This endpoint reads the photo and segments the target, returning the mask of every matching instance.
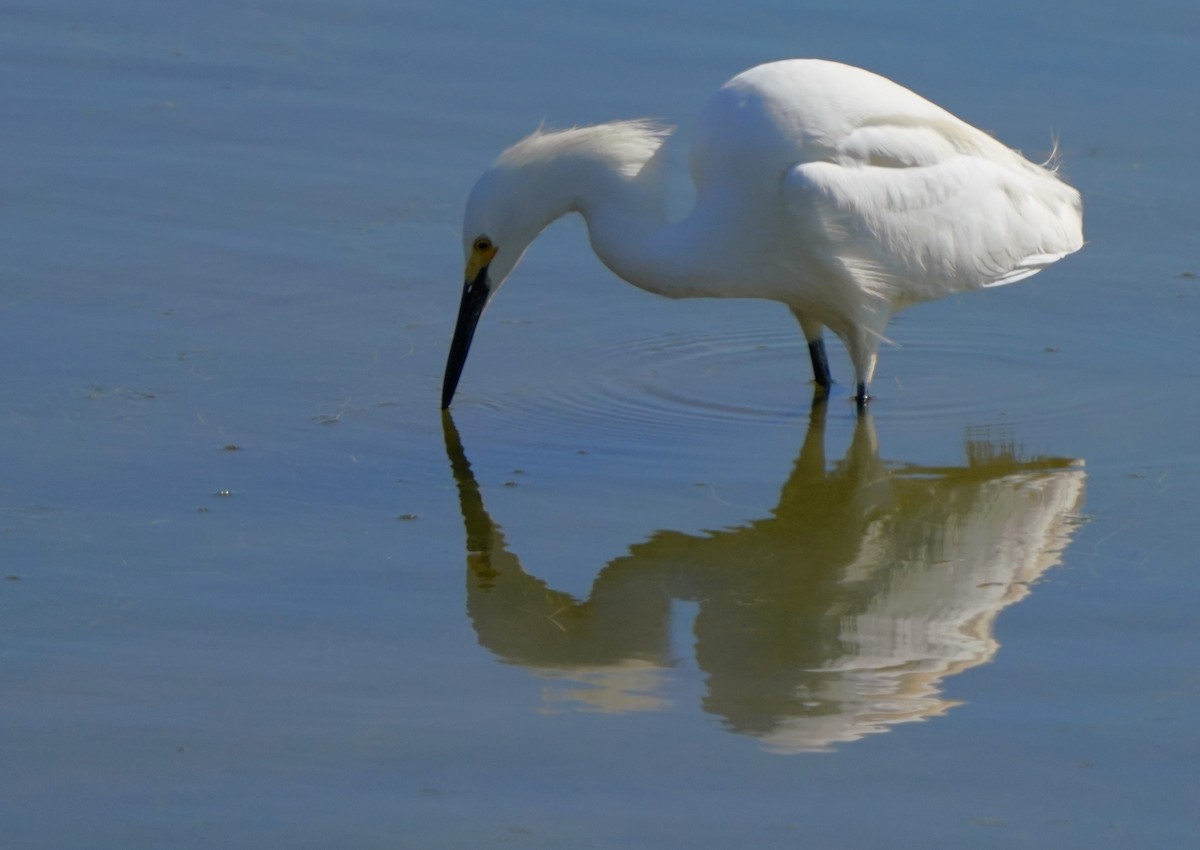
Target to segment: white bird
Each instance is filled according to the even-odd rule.
[[[663,146],[670,129],[645,120],[536,132],[504,151],[473,187],[464,216],[465,283],[443,384],[442,408],[452,401],[480,314],[541,230],[566,213],[579,212],[586,221],[592,248],[608,269],[635,286],[668,297],[744,297],[781,301],[793,311],[807,340],[818,392],[832,384],[822,334],[826,326],[843,341],[855,370],[858,405],[866,402],[885,326],[895,312],[911,304],[1024,279],[1083,246],[1081,197],[1049,167],[1036,164],[916,93],[870,71],[830,61],[801,59],[764,64],[739,74],[714,93],[699,118],[689,159],[696,203],[681,221],[668,218]]]

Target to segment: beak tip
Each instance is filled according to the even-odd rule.
[[[487,302],[489,291],[486,266],[477,275],[474,281],[468,281],[464,287],[462,299],[447,361],[442,390],[441,409],[445,410],[449,408],[457,388],[477,324]]]

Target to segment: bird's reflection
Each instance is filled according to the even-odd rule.
[[[695,605],[695,659],[707,678],[703,707],[735,731],[759,737],[769,749],[782,752],[822,750],[901,723],[939,715],[955,705],[940,696],[941,679],[990,660],[997,648],[992,626],[999,611],[1026,595],[1031,582],[1057,561],[1070,539],[1083,498],[1085,475],[1081,462],[1059,458],[1021,459],[1015,445],[985,433],[967,436],[967,465],[952,467],[905,466],[881,462],[870,416],[859,416],[846,457],[829,466],[824,453],[824,404],[817,403],[798,457],[770,516],[744,526],[700,535],[661,530],[602,568],[586,601],[577,599],[526,573],[488,513],[450,415],[444,414],[445,437],[467,531],[467,607],[480,643],[505,661],[575,684],[565,697],[581,707],[612,711],[655,709],[665,704],[664,687],[672,665],[671,614],[681,601]]]

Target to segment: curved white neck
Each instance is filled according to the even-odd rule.
[[[689,217],[674,224],[668,219],[666,130],[645,122],[633,121],[533,134],[507,150],[477,184],[467,212],[469,237],[490,233],[507,237],[494,265],[495,279],[502,282],[528,246],[549,223],[570,212],[578,212],[586,219],[592,248],[604,264],[621,278],[640,288],[669,297],[738,295],[749,255],[756,251],[754,235],[762,230],[761,215],[736,191],[725,193],[719,187],[707,186]],[[730,221],[738,223],[736,234],[730,228]]]
[[[665,165],[662,154],[657,154],[634,174],[600,156],[590,157],[583,152],[543,163],[533,182],[548,214],[542,226],[569,212],[580,212],[587,224],[590,244],[600,260],[616,275],[642,289],[672,298],[718,293],[709,280],[714,269],[706,260],[711,250],[697,232],[697,216],[673,224],[668,219]]]

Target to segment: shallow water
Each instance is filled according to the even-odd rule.
[[[0,293],[6,407],[0,421],[0,779],[5,847],[240,847],[1187,847],[1198,841],[1198,648],[1192,521],[1200,498],[1197,184],[1194,56],[1200,21],[1192,4],[1162,1],[1107,12],[1087,4],[746,5],[582,4],[289,3],[197,4],[120,1],[15,4],[0,31],[6,116]],[[534,127],[647,115],[685,122],[722,80],[757,61],[814,54],[865,65],[900,80],[1035,156],[1060,140],[1066,175],[1085,194],[1087,248],[1024,284],[912,309],[890,326],[869,419],[855,417],[843,352],[830,351],[839,388],[825,409],[810,410],[805,347],[786,309],[764,303],[665,302],[621,284],[590,255],[581,223],[566,220],[546,233],[483,320],[451,418],[436,410],[442,368],[459,295],[461,202],[475,177],[500,148]]]

